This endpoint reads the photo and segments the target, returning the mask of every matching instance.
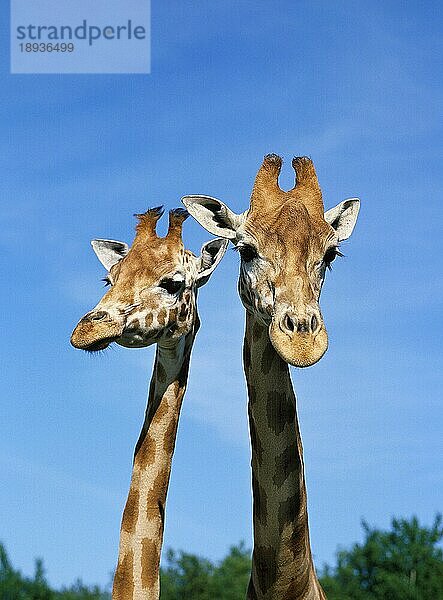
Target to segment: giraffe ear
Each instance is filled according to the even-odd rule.
[[[182,201],[190,214],[209,232],[215,235],[232,240],[236,238],[238,228],[244,220],[244,214],[238,215],[229,209],[224,203],[213,197],[202,195],[183,196]]]
[[[206,283],[217,266],[225,254],[229,241],[221,238],[216,238],[205,243],[202,247],[200,257],[197,258],[197,267],[198,271],[197,282],[197,287],[200,287]]]
[[[357,198],[353,198],[345,200],[333,208],[327,211],[324,215],[325,220],[336,230],[338,237],[338,241],[342,241],[348,239],[352,233],[356,223],[360,207],[360,200]]]
[[[98,258],[107,271],[120,260],[127,255],[129,248],[126,243],[113,240],[95,239],[91,241],[91,243],[93,249]]]

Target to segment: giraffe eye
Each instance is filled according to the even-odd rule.
[[[176,294],[182,289],[184,281],[180,280],[175,280],[170,278],[166,278],[162,280],[161,280],[159,284],[159,287],[167,291],[170,295]]]
[[[107,276],[101,280],[104,282],[104,286],[107,287],[107,286],[111,286],[112,284],[111,280],[109,276]]]
[[[253,260],[258,257],[258,254],[256,249],[252,246],[247,244],[248,245],[245,245],[239,246],[238,250],[243,261],[247,263],[252,261]]]
[[[331,270],[331,263],[334,261],[337,256],[343,256],[338,247],[330,247],[326,252],[324,256],[323,261],[327,268]]]

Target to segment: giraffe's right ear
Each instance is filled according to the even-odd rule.
[[[107,271],[120,260],[127,255],[129,248],[127,244],[123,242],[113,240],[95,239],[91,241],[91,243],[93,249],[98,258]]]
[[[216,238],[205,243],[202,247],[200,257],[196,258],[197,264],[198,274],[196,282],[198,287],[200,287],[208,281],[212,273],[223,257],[229,244],[228,239]]]
[[[239,215],[230,210],[224,203],[213,197],[202,195],[183,196],[182,201],[189,213],[209,232],[217,236],[233,240],[236,238],[237,230],[243,222],[245,217],[245,213]]]

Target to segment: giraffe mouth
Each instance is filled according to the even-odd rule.
[[[98,352],[105,349],[118,338],[114,337],[107,337],[109,338],[104,338],[82,347],[80,348],[83,350],[90,353]]]
[[[97,352],[106,348],[120,336],[124,327],[124,324],[111,319],[106,311],[100,311],[96,310],[89,313],[79,321],[71,336],[71,344],[76,348],[92,353]]]

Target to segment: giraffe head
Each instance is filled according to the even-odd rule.
[[[186,196],[183,201],[189,212],[209,232],[229,239],[233,242],[241,257],[239,291],[244,307],[269,327],[270,340],[281,357],[290,364],[301,367],[310,366],[322,357],[328,346],[327,333],[319,305],[319,298],[326,270],[339,253],[339,244],[351,235],[359,210],[359,200],[355,198],[345,200],[325,213],[321,193],[313,163],[308,157],[295,157],[292,162],[297,181],[290,191],[282,191],[277,183],[283,159],[273,154],[266,156],[256,176],[249,209],[242,214],[235,214],[223,202],[208,196]]]
[[[97,256],[108,272],[105,281],[110,287],[98,304],[79,321],[71,336],[71,342],[74,347],[90,351],[102,350],[114,341],[125,347],[144,347],[156,342],[163,343],[176,340],[190,332],[197,318],[196,303],[197,288],[205,284],[225,253],[228,241],[218,238],[204,244],[199,258],[184,248],[181,235],[182,225],[188,214],[184,209],[170,210],[168,234],[163,238],[157,236],[156,225],[163,212],[162,208],[155,208],[137,216],[136,236],[130,249],[126,243],[110,240],[92,240],[92,246]]]

